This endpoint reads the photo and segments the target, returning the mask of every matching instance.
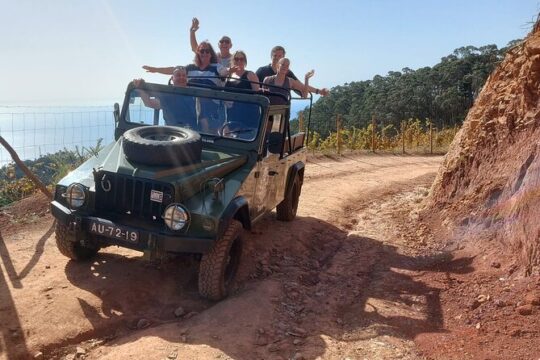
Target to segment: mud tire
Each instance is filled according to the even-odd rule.
[[[98,248],[92,248],[81,245],[79,242],[74,241],[74,235],[69,232],[68,228],[64,225],[56,222],[55,232],[56,238],[56,242],[58,250],[65,256],[73,260],[79,261],[86,260],[90,259],[96,255],[98,251]]]
[[[185,128],[172,126],[143,126],[128,130],[123,135],[122,147],[126,158],[131,161],[148,165],[167,166],[180,166],[198,163],[201,161],[202,148],[202,141],[199,133],[193,130]]]
[[[295,176],[295,178],[291,190],[286,193],[285,199],[281,203],[277,205],[276,209],[277,215],[277,219],[281,221],[291,221],[295,219],[297,211],[300,196],[301,192],[301,182],[299,176]]]
[[[238,220],[231,220],[230,224],[223,234],[221,238],[216,241],[212,249],[202,257],[200,264],[198,283],[200,296],[216,302],[224,298],[228,295],[231,282],[235,275],[239,265],[242,251],[242,240],[243,226]]]

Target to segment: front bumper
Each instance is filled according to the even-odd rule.
[[[98,242],[103,245],[115,245],[152,254],[164,252],[183,253],[196,253],[205,254],[212,246],[215,239],[207,238],[202,238],[188,237],[181,235],[177,236],[173,236],[155,231],[150,231],[146,229],[118,224],[124,228],[128,228],[139,233],[139,238],[136,243],[103,236],[99,236]],[[68,208],[57,201],[51,201],[51,213],[59,222],[74,231],[79,231],[83,233],[88,233],[91,220],[95,220],[110,221],[106,219],[102,219],[90,216],[83,216],[77,215]]]

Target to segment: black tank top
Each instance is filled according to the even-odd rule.
[[[225,86],[227,87],[241,89],[246,89],[251,90],[252,88],[251,84],[248,79],[248,71],[246,70],[243,75],[239,78],[228,78],[228,79]]]

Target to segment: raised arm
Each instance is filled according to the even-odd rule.
[[[193,52],[196,53],[198,48],[198,43],[196,37],[196,31],[198,30],[199,26],[199,22],[197,18],[193,18],[192,20],[192,24],[190,30],[190,41],[191,47]]]
[[[145,106],[155,109],[160,109],[161,107],[159,99],[155,98],[151,98],[145,90],[139,89],[139,93],[142,100]],[[133,83],[136,88],[138,88],[146,82],[142,79],[135,79],[134,78]]]
[[[314,74],[314,70],[312,70],[305,74],[305,83],[304,83],[306,94],[305,92],[305,97],[307,97],[307,92],[309,92],[321,95],[321,96],[325,96],[329,93],[328,89],[324,88],[320,89],[313,87],[309,85],[309,80]]]
[[[158,73],[168,75],[172,75],[174,70],[174,67],[154,67],[146,65],[145,64],[142,68],[151,73]]]

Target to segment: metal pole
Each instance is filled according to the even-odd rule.
[[[372,145],[371,143],[372,152],[375,152],[375,145],[376,127],[376,122],[375,117],[376,116],[372,115]]]
[[[337,142],[337,151],[338,155],[341,155],[341,114],[337,114],[336,119],[336,128],[337,134],[336,132]]]
[[[401,122],[401,126],[402,144],[402,154],[405,154],[405,122],[403,121]]]

